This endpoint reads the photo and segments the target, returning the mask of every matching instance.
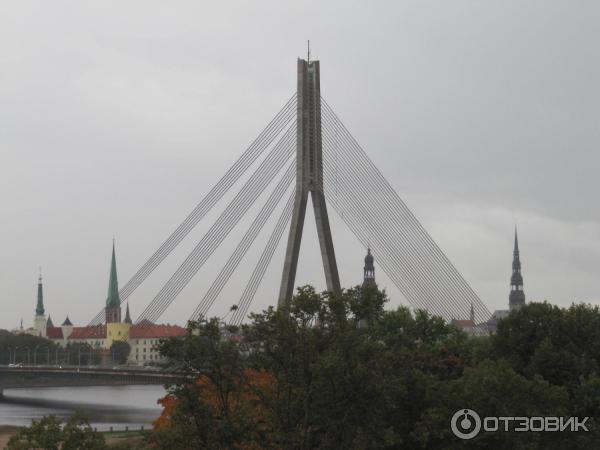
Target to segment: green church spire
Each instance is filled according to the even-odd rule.
[[[113,239],[112,257],[111,264],[109,281],[108,292],[106,303],[106,307],[116,306],[120,306],[121,301],[120,301],[118,285],[117,272],[116,268],[115,247]]]
[[[43,293],[42,280],[41,269],[40,267],[40,272],[38,280],[37,304],[36,309],[36,315],[39,316],[43,316],[45,312],[44,306],[43,303]]]

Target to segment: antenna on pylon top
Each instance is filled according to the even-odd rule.
[[[308,40],[307,43],[307,62],[310,63],[310,40]]]

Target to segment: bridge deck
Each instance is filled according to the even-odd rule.
[[[179,373],[150,370],[117,368],[113,369],[106,368],[58,367],[0,367],[0,396],[3,389],[10,388],[55,387],[84,386],[129,385],[170,385],[185,382],[187,377]]]

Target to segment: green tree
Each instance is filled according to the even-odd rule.
[[[319,294],[310,286],[301,287],[286,310],[270,309],[251,316],[251,324],[243,328],[243,344],[224,340],[216,320],[193,325],[184,341],[171,340],[162,344],[161,353],[169,359],[171,367],[181,369],[193,374],[205,373],[221,399],[234,398],[251,386],[243,384],[247,370],[268,374],[274,381],[256,397],[270,422],[267,435],[261,433],[260,422],[244,417],[249,411],[240,410],[238,402],[228,402],[229,408],[216,415],[208,402],[189,385],[174,388],[175,408],[168,414],[172,427],[160,431],[163,447],[184,448],[196,437],[208,448],[207,442],[216,442],[215,447],[243,448],[251,443],[282,448],[411,448],[411,427],[417,421],[424,406],[428,380],[426,373],[441,377],[458,377],[462,372],[468,351],[465,334],[421,310],[413,316],[405,307],[388,313],[382,308],[387,300],[386,293],[370,287],[345,290],[341,295]],[[227,441],[233,429],[241,439],[237,441]]]
[[[114,341],[111,346],[110,349],[113,361],[119,364],[125,364],[128,358],[131,351],[131,347],[129,343],[124,341]]]
[[[80,365],[84,366],[89,365],[99,365],[101,361],[101,353],[99,348],[91,347],[89,344],[76,342],[69,342],[63,352],[62,352],[66,357],[67,364],[74,365]]]
[[[63,427],[60,420],[54,416],[46,416],[38,421],[34,421],[31,426],[22,429],[10,439],[7,446],[7,450],[32,450],[36,449],[47,450],[104,450],[108,448],[102,435],[92,429],[87,421],[81,415],[74,415],[67,420]]]
[[[545,302],[527,304],[499,322],[496,335],[492,337],[492,350],[497,358],[503,358],[509,360],[513,368],[520,373],[529,376],[539,375],[554,384],[565,386],[572,392],[578,387],[580,377],[600,372],[600,308],[585,304],[572,305],[569,309],[563,309]]]
[[[33,364],[35,359],[38,364],[52,362],[55,352],[56,344],[45,338],[40,337],[27,334],[21,334],[15,335],[5,330],[0,330],[0,364],[8,365],[13,362],[29,363]],[[47,360],[50,355],[50,361]],[[34,352],[36,354],[34,359]]]
[[[453,435],[449,426],[449,420],[456,411],[466,408],[476,411],[481,417],[568,416],[569,397],[566,389],[552,385],[538,376],[530,380],[514,371],[506,361],[493,361],[487,360],[474,367],[465,369],[463,376],[453,380],[430,380],[426,397],[426,407],[412,434],[415,441],[415,448],[446,448],[445,443],[454,443],[448,448],[499,449],[528,449],[533,448],[556,449],[569,448],[569,444],[573,439],[573,435],[552,433],[523,433],[511,432],[481,433],[472,440],[459,443]]]
[[[206,381],[174,387],[160,422],[166,424],[154,436],[161,448],[177,448],[394,449],[497,448],[501,449],[572,448],[592,448],[599,437],[597,429],[589,433],[484,433],[470,441],[461,441],[451,433],[450,419],[458,409],[470,408],[484,416],[590,416],[592,429],[599,413],[600,381],[597,370],[600,321],[598,309],[580,304],[565,310],[546,304],[528,304],[499,323],[496,336],[472,338],[439,318],[421,310],[411,311],[403,307],[385,312],[386,294],[370,286],[344,290],[341,294],[319,293],[309,286],[299,288],[287,309],[270,309],[250,316],[251,323],[242,327],[243,340],[227,340],[217,320],[192,325],[184,341],[172,340],[162,343],[161,353],[169,359],[169,366]],[[268,375],[269,384],[251,384],[248,370]],[[253,402],[239,402],[245,396]]]
[[[174,450],[179,449],[269,448],[268,439],[263,438],[262,433],[264,420],[255,406],[256,402],[255,391],[250,374],[247,370],[246,358],[237,343],[223,338],[217,318],[208,321],[190,323],[188,336],[182,341],[175,339],[162,341],[159,345],[160,352],[169,359],[172,368],[181,371],[195,381],[173,387],[162,403],[169,406],[149,439],[152,444],[164,449]]]

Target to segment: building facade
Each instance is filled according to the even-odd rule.
[[[71,344],[83,344],[89,346],[91,351],[98,352],[105,357],[110,357],[112,345],[116,342],[127,342],[131,349],[126,363],[138,365],[154,364],[160,362],[160,356],[156,347],[161,339],[186,336],[186,329],[176,325],[169,325],[155,324],[148,321],[143,321],[134,325],[130,313],[129,307],[127,303],[125,318],[121,321],[121,302],[119,293],[114,242],[113,244],[107,298],[105,304],[105,322],[99,325],[75,327],[67,315],[61,326],[54,326],[50,318],[46,319],[43,301],[43,291],[41,273],[39,278],[38,289],[38,297],[33,327],[26,332],[47,338],[64,348]]]

